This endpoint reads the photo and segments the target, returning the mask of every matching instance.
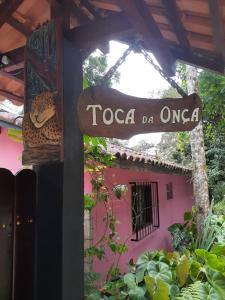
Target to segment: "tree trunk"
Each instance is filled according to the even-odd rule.
[[[208,212],[209,206],[208,181],[206,169],[206,163],[204,145],[204,140],[202,122],[200,122],[196,128],[190,132],[190,140],[192,156],[193,174],[193,189],[195,201],[195,205],[197,209],[197,225],[198,233],[202,229],[204,222]],[[197,69],[191,66],[187,66],[187,89],[189,94],[194,93],[192,92],[197,92]]]

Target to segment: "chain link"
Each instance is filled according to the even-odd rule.
[[[174,80],[166,74],[166,72],[162,70],[159,66],[155,64],[152,58],[146,51],[143,47],[139,46],[140,51],[144,56],[147,61],[153,66],[166,81],[175,89],[176,89],[179,94],[183,97],[187,96],[186,92],[177,84],[175,80]]]
[[[131,45],[130,46],[116,62],[107,72],[103,77],[102,80],[102,84],[106,86],[107,83],[112,77],[115,73],[119,67],[119,66],[123,64],[127,57],[131,52],[133,50],[137,51],[143,54],[145,58],[159,73],[174,89],[176,89],[179,94],[183,97],[187,96],[186,92],[176,83],[176,81],[166,74],[166,72],[161,69],[157,64],[155,64],[152,58],[147,52],[140,44],[136,43]]]
[[[118,59],[114,65],[109,69],[103,77],[102,80],[102,84],[104,85],[108,84],[107,83],[112,77],[115,73],[119,67],[119,66],[123,64],[123,63],[126,59],[129,54],[130,54],[133,49],[134,46],[132,45],[130,45],[130,47],[126,49],[122,56]]]

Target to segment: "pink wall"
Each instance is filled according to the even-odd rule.
[[[127,271],[127,264],[131,258],[135,259],[143,252],[147,250],[162,249],[171,250],[171,240],[170,235],[167,229],[171,224],[183,221],[183,216],[184,212],[190,210],[193,204],[192,187],[189,179],[183,176],[147,172],[137,171],[133,171],[122,169],[106,169],[105,174],[105,179],[106,183],[109,187],[116,184],[126,184],[129,188],[124,200],[118,200],[113,196],[112,209],[114,210],[116,217],[120,222],[117,226],[117,230],[121,238],[120,242],[126,242],[128,246],[128,251],[120,258],[119,265],[122,271]],[[137,242],[131,241],[132,233],[131,206],[131,189],[128,182],[134,182],[137,181],[158,181],[159,199],[160,221],[160,228],[142,240]],[[95,209],[93,214],[94,230],[94,243],[101,237],[104,226],[102,219],[105,214],[103,205],[98,205]],[[118,256],[114,255],[110,250],[107,249],[105,259],[101,261],[97,259],[94,260],[94,271],[100,272],[104,276],[111,265],[117,261]],[[173,199],[169,200],[166,199],[166,184],[173,181]],[[90,191],[90,184],[87,189]]]
[[[129,189],[123,200],[117,200],[112,194],[112,209],[114,210],[116,217],[120,222],[117,226],[117,230],[121,238],[120,242],[126,242],[128,246],[128,252],[122,256],[119,262],[122,271],[127,271],[127,264],[131,258],[135,259],[143,252],[147,250],[162,249],[171,249],[170,236],[167,229],[173,223],[183,221],[183,213],[191,209],[193,203],[192,190],[192,186],[184,176],[171,175],[156,173],[136,171],[132,171],[123,169],[106,169],[105,174],[105,181],[110,190],[114,184],[126,184]],[[131,208],[131,192],[129,182],[134,182],[137,181],[158,181],[159,197],[160,221],[160,228],[144,239],[137,242],[131,242],[132,231]],[[12,140],[7,135],[7,130],[2,128],[0,136],[0,167],[6,168],[12,171],[14,174],[22,168],[21,159],[23,149],[23,145]],[[104,225],[102,220],[105,214],[103,205],[98,205],[95,209],[93,214],[94,232],[94,242],[96,242],[101,236]],[[100,272],[104,275],[112,264],[117,261],[117,257],[112,252],[107,250],[106,255],[104,260],[100,261],[96,259],[94,261],[94,270]],[[172,200],[166,200],[166,183],[173,181],[173,192],[174,196]],[[85,173],[85,193],[91,193],[92,189],[89,175]]]
[[[3,128],[1,128],[0,139],[0,168],[4,168],[8,169],[13,173],[15,174],[17,172],[21,169],[22,169],[21,156],[22,158],[23,145],[22,143],[16,142],[11,139],[7,136],[7,129]]]

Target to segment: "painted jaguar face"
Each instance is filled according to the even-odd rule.
[[[30,118],[32,122],[36,128],[40,128],[50,119],[55,115],[56,111],[55,109],[54,94],[50,92],[44,92],[34,98],[31,109],[30,114]]]

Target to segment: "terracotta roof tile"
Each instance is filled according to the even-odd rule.
[[[192,168],[187,166],[183,166],[183,165],[165,160],[160,159],[160,160],[155,156],[147,154],[142,153],[126,147],[121,146],[108,142],[107,145],[107,152],[115,156],[116,158],[129,161],[132,162],[142,163],[151,165],[155,165],[155,166],[167,168],[173,170],[177,170],[181,171],[185,173],[190,173],[192,170]]]

